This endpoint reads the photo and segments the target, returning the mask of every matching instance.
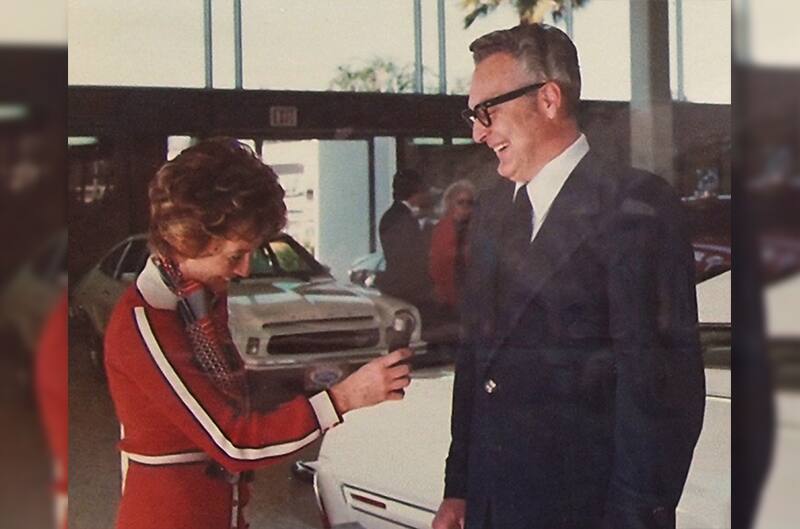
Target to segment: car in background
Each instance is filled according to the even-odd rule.
[[[416,308],[405,302],[382,294],[375,290],[337,283],[327,268],[321,264],[303,247],[287,234],[280,234],[253,252],[249,277],[236,279],[229,284],[228,299],[229,325],[234,342],[248,370],[252,373],[279,373],[283,380],[302,381],[304,389],[311,390],[330,386],[360,365],[387,352],[387,328],[411,329],[410,347],[420,356],[428,352],[420,336],[420,317]],[[145,235],[134,235],[116,245],[94,266],[73,290],[71,298],[71,316],[82,321],[94,337],[88,345],[94,362],[102,366],[102,338],[112,310],[121,294],[135,279],[150,255]]]
[[[344,423],[328,432],[322,443],[317,461],[305,465],[314,472],[314,483],[324,527],[360,529],[429,528],[443,494],[445,461],[450,443],[450,419],[453,378],[452,368],[440,368],[416,371],[404,399],[349,413]],[[730,454],[731,414],[731,346],[730,271],[698,284],[700,331],[704,351],[706,381],[706,405],[705,420],[685,489],[678,510],[678,528],[730,528],[731,488]]]
[[[371,288],[376,288],[376,282],[379,275],[386,271],[386,267],[385,258],[382,251],[376,251],[358,258],[352,263],[348,272],[348,276],[351,283]]]

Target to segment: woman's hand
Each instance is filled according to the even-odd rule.
[[[386,400],[401,400],[404,395],[404,388],[410,384],[410,367],[402,362],[412,356],[413,352],[407,348],[396,350],[385,356],[373,360],[363,366],[339,383],[330,388],[330,392],[338,411],[342,414],[352,410],[377,404]]]

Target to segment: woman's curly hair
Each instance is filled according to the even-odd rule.
[[[284,191],[278,182],[277,174],[259,159],[252,149],[232,138],[219,137],[202,141],[184,151],[172,160],[165,163],[156,173],[149,187],[150,213],[149,243],[155,252],[168,257],[180,256],[194,258],[200,256],[214,238],[269,238],[282,230],[286,223],[286,207],[283,201]]]

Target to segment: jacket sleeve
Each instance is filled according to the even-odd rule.
[[[702,423],[705,393],[703,366],[698,334],[693,259],[685,213],[679,200],[666,183],[653,184],[651,180],[626,191],[619,203],[608,235],[609,245],[608,288],[611,330],[617,378],[615,403],[614,464],[609,487],[606,526],[621,529],[668,528],[674,524],[675,509],[680,498]]]
[[[131,346],[116,368],[124,370],[124,375],[134,382],[150,402],[193,442],[229,471],[237,472],[267,465],[276,458],[290,454],[306,446],[342,420],[327,392],[318,393],[310,398],[298,397],[269,412],[253,412],[238,414],[206,374],[195,365],[188,341],[180,326],[175,324],[176,313],[136,305],[130,314],[134,336],[129,337]]]

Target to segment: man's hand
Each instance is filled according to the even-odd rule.
[[[432,523],[432,529],[464,529],[466,501],[464,499],[452,498],[446,498],[441,503]]]
[[[407,364],[399,363],[412,356],[413,352],[407,348],[397,350],[385,356],[373,360],[356,371],[339,383],[330,388],[330,392],[338,411],[342,414],[352,410],[377,404],[386,400],[401,400],[404,395],[403,389],[409,385],[410,381],[409,375],[411,369]]]

